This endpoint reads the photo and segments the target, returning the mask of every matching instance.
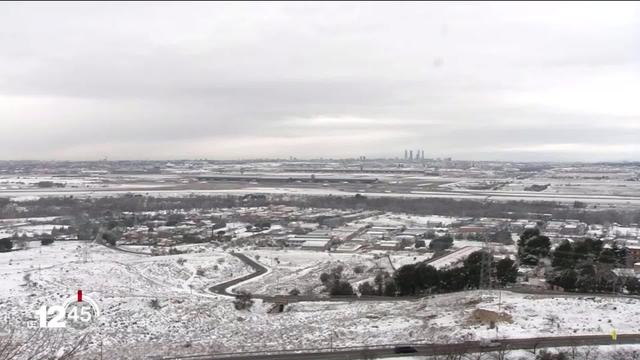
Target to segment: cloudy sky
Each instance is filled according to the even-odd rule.
[[[0,3],[0,159],[134,159],[300,157],[402,156],[404,148],[423,148],[427,157],[451,156],[455,158],[514,160],[640,160],[640,3],[240,3]]]

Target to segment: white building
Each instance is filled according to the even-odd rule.
[[[331,239],[327,238],[323,239],[309,239],[304,242],[301,246],[303,250],[311,250],[324,251],[329,249]]]

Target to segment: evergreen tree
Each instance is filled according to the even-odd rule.
[[[496,264],[496,274],[498,282],[503,286],[510,283],[515,283],[517,279],[518,269],[514,261],[508,257],[499,260]]]

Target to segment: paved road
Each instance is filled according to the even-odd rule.
[[[72,196],[79,197],[98,197],[115,196],[129,194],[139,194],[158,197],[181,196],[186,194],[209,195],[225,195],[229,194],[242,195],[259,193],[264,194],[279,194],[286,193],[324,196],[328,195],[345,196],[353,196],[357,194],[362,194],[368,197],[383,198],[389,197],[404,198],[436,198],[469,199],[499,201],[541,201],[561,203],[571,203],[578,201],[593,204],[612,205],[610,204],[640,206],[640,196],[628,195],[551,194],[547,193],[496,191],[424,191],[401,188],[389,193],[383,192],[362,192],[355,189],[344,191],[334,188],[297,186],[290,184],[278,184],[272,187],[265,184],[254,187],[246,187],[246,183],[228,182],[234,188],[228,189],[213,189],[181,188],[176,185],[171,185],[167,188],[160,188],[153,186],[146,188],[76,190],[72,189],[40,190],[31,189],[0,191],[0,196],[7,197],[34,196],[41,197]]]
[[[106,244],[102,243],[105,247],[121,252],[139,255],[150,256],[154,255],[153,254],[148,252],[141,252],[133,250],[125,249],[122,248],[117,246],[113,246]]]
[[[243,254],[233,252],[232,255],[238,258],[246,264],[253,268],[254,272],[245,276],[238,278],[225,282],[218,284],[209,288],[209,291],[217,294],[224,295],[233,295],[227,291],[227,289],[242,282],[246,281],[266,273],[268,269]],[[252,297],[261,298],[261,297],[256,295]]]
[[[489,346],[484,345],[477,341],[452,344],[404,344],[400,346],[413,346],[418,352],[410,354],[398,354],[394,352],[395,345],[377,346],[373,348],[366,348],[328,349],[290,351],[269,354],[256,352],[252,353],[203,354],[197,355],[160,357],[156,359],[169,360],[167,359],[218,360],[228,359],[241,360],[288,360],[303,359],[312,360],[317,359],[330,360],[378,358],[383,358],[405,356],[427,356],[463,354],[524,349],[535,350],[542,348],[622,344],[640,344],[640,334],[620,334],[614,342],[609,335],[562,336],[558,337],[545,337],[514,339],[504,339]]]

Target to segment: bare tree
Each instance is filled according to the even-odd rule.
[[[640,360],[640,351],[636,350],[626,349],[620,349],[615,351],[611,354],[610,360]]]
[[[582,352],[582,357],[578,359],[583,360],[596,360],[600,358],[600,352],[597,347],[593,346],[586,346]]]
[[[508,355],[510,354],[511,350],[510,350],[508,345],[504,344],[502,344],[494,350],[491,354],[490,352],[490,359],[495,360],[504,360],[508,359]]]
[[[465,356],[465,360],[485,360],[488,354],[486,353],[478,352],[480,353],[471,353]]]
[[[37,329],[26,334],[20,334],[13,329],[0,337],[0,360],[48,360],[52,359],[61,360],[67,360],[74,359],[81,348],[84,344],[88,334],[83,335],[79,338],[75,338],[70,339],[66,337],[67,333],[63,330],[47,330]]]

